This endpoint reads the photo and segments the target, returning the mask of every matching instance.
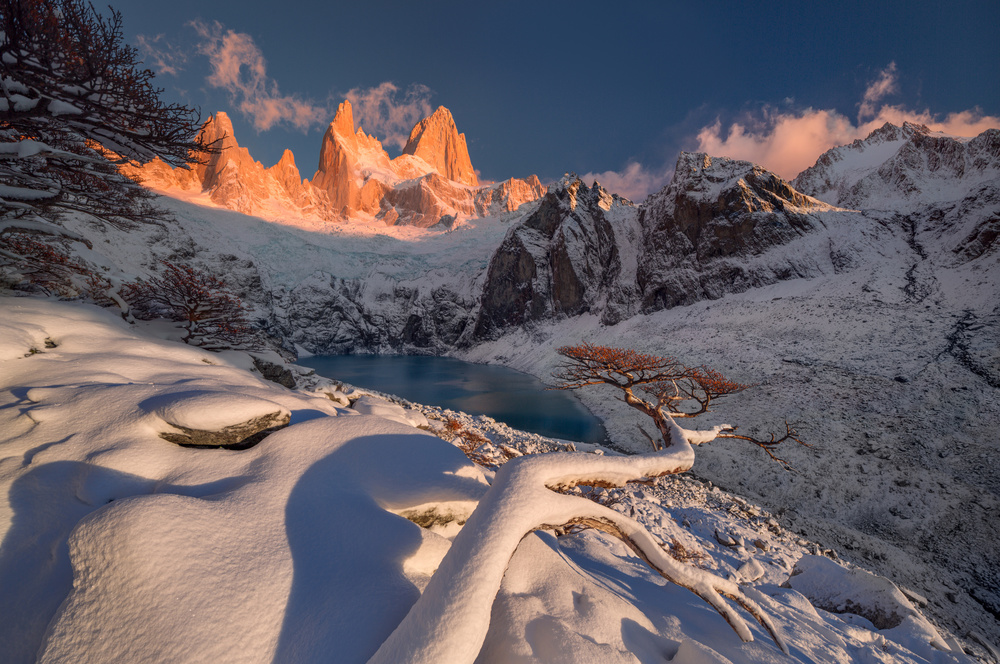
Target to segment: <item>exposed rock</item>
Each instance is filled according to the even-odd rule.
[[[553,186],[536,210],[510,230],[491,260],[484,287],[473,337],[480,339],[494,337],[505,329],[552,317],[573,316],[596,309],[612,310],[608,303],[623,305],[628,302],[628,274],[624,281],[619,245],[626,234],[616,234],[611,222],[635,213],[630,203],[609,193],[596,183],[591,189],[573,176]]]
[[[671,307],[771,283],[784,279],[809,276],[821,272],[820,265],[804,256],[786,255],[764,262],[750,260],[776,246],[783,245],[824,226],[821,214],[833,212],[835,208],[798,192],[778,176],[749,162],[710,157],[701,153],[681,153],[671,184],[648,199],[640,216],[645,238],[637,279],[643,295],[642,308],[647,311]]]
[[[159,435],[166,440],[185,446],[220,447],[243,449],[254,445],[270,433],[289,424],[291,414],[288,409],[272,401],[250,395],[230,392],[193,390],[154,396],[141,404],[144,409],[170,427]]]
[[[428,290],[394,282],[378,287],[361,280],[342,279],[328,274],[317,273],[280,297],[280,331],[285,338],[318,354],[337,354],[360,351],[383,352],[440,353],[458,344],[470,322],[476,301],[460,286],[462,275],[452,275],[456,281],[452,284],[444,274],[440,284]]]
[[[171,424],[179,433],[161,432],[159,437],[182,446],[199,447],[214,447],[232,449],[246,449],[255,445],[271,433],[287,426],[290,420],[290,413],[278,411],[215,431],[188,428],[175,424]]]
[[[378,219],[387,225],[435,226],[445,217],[472,218],[514,211],[523,203],[538,199],[546,191],[535,176],[480,187],[468,154],[464,135],[458,134],[451,113],[443,107],[414,127],[404,153],[392,160],[376,138],[355,127],[352,106],[347,100],[341,103],[322,140],[318,167],[311,182],[302,178],[292,153],[286,149],[278,163],[267,170],[236,142],[231,121],[225,113],[215,113],[202,127],[199,140],[219,146],[221,151],[190,170],[172,168],[157,159],[141,167],[129,166],[124,169],[150,186],[165,189],[176,188],[206,192],[215,204],[247,214],[285,217],[289,208],[325,220],[349,220],[360,216]]]
[[[471,163],[464,134],[459,134],[451,113],[447,108],[441,106],[430,116],[420,121],[413,129],[403,150],[403,154],[417,156],[430,165],[446,178],[458,182],[471,186],[478,186],[478,179]]]
[[[258,357],[253,357],[253,362],[254,366],[260,373],[262,377],[290,389],[296,389],[296,383],[292,371],[282,365],[267,361]]]
[[[798,189],[843,207],[889,210],[898,215],[910,229],[912,243],[923,251],[934,248],[951,255],[959,262],[975,260],[991,252],[996,237],[994,220],[1000,215],[1000,130],[990,129],[969,140],[930,131],[926,126],[904,123],[901,128],[888,123],[862,140],[830,150],[820,157],[816,165],[804,171],[792,182]]]

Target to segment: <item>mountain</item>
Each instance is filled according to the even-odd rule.
[[[430,116],[422,120],[414,127],[402,152],[403,155],[414,155],[429,164],[445,178],[471,186],[478,186],[478,179],[470,160],[464,134],[459,134],[449,109],[441,106]]]
[[[678,159],[673,180],[666,188],[648,198],[639,216],[644,235],[642,260],[636,277],[644,311],[657,310],[758,287],[786,279],[810,277],[837,269],[837,258],[824,251],[815,251],[812,242],[799,242],[793,250],[790,243],[816,234],[827,235],[834,226],[865,223],[855,214],[843,215],[837,208],[800,193],[776,175],[750,162],[682,152]],[[788,244],[790,251],[780,250]]]
[[[148,186],[163,190],[180,190],[206,193],[213,204],[246,214],[253,214],[276,207],[282,209],[295,208],[306,214],[324,215],[328,206],[322,197],[302,179],[291,152],[286,150],[277,164],[269,168],[254,160],[247,149],[239,146],[234,134],[232,123],[226,113],[220,111],[207,119],[200,132],[198,139],[208,144],[214,143],[221,149],[218,153],[210,155],[206,163],[193,165],[190,169],[172,168],[157,159],[140,167],[129,167],[128,172],[139,177]]]
[[[842,207],[885,210],[901,216],[910,227],[916,242],[942,244],[937,248],[957,260],[973,260],[993,250],[1000,231],[1000,217],[997,212],[1000,201],[1000,130],[990,129],[973,138],[954,137],[931,131],[926,126],[904,123],[901,128],[888,123],[862,140],[829,150],[818,159],[817,163],[796,177],[792,184],[799,190]]]
[[[220,111],[203,124],[199,139],[219,146],[221,151],[190,170],[172,169],[158,160],[129,170],[153,188],[206,194],[212,204],[247,214],[261,215],[273,219],[285,219],[290,216],[311,217],[327,222],[366,219],[388,225],[436,226],[451,227],[461,218],[477,218],[514,210],[522,204],[540,197],[546,191],[536,176],[481,186],[471,163],[464,134],[459,134],[450,111],[442,106],[414,127],[402,154],[392,160],[378,139],[355,127],[352,105],[345,99],[323,136],[318,166],[311,181],[302,179],[293,155],[287,149],[277,164],[267,169],[238,144],[229,117]]]
[[[540,322],[548,319],[577,316],[586,312],[605,313],[607,319],[623,317],[633,297],[635,268],[628,267],[637,250],[636,211],[632,203],[607,191],[597,183],[590,187],[574,176],[569,176],[552,186],[537,208],[512,227],[492,257],[480,297],[473,335],[475,339],[495,338],[506,330]]]

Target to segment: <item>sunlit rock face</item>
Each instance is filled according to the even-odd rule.
[[[452,114],[447,108],[441,106],[430,116],[420,121],[413,129],[403,150],[403,155],[413,155],[420,158],[435,169],[445,178],[471,186],[478,186],[478,179],[472,165],[468,152],[465,135],[458,133]]]
[[[198,139],[219,149],[204,162],[189,169],[172,169],[158,159],[141,167],[129,166],[128,171],[152,187],[205,192],[214,204],[248,214],[262,214],[293,211],[331,221],[369,220],[391,225],[435,226],[450,227],[456,219],[500,215],[541,197],[546,190],[535,175],[522,179],[513,178],[497,184],[481,185],[469,157],[464,134],[459,134],[449,109],[441,107],[414,127],[403,153],[392,160],[378,139],[355,126],[352,105],[345,99],[323,136],[318,166],[311,181],[303,180],[292,153],[286,150],[277,164],[267,170],[237,143],[231,122],[225,113],[216,113],[203,126]]]
[[[318,168],[311,183],[326,194],[333,209],[345,218],[359,212],[377,214],[383,194],[401,178],[380,142],[359,128],[355,131],[352,106],[348,100],[339,105],[336,116],[329,126],[323,138]],[[406,164],[414,174],[429,170],[427,165]]]
[[[188,169],[179,168],[173,169],[158,159],[139,167],[128,167],[128,172],[139,177],[146,185],[162,189],[178,189],[206,192],[214,204],[246,214],[256,214],[267,208],[269,201],[328,217],[326,201],[301,176],[290,151],[286,150],[278,163],[268,169],[253,159],[248,150],[240,146],[235,137],[232,123],[226,113],[218,112],[209,118],[202,127],[198,139],[202,144],[214,146],[218,151],[208,156],[203,163],[195,163]]]

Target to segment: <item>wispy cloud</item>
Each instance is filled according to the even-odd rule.
[[[156,74],[176,76],[182,71],[187,61],[187,52],[179,46],[168,42],[164,34],[159,34],[154,37],[140,34],[136,39],[137,46],[144,61]]]
[[[925,125],[932,130],[959,136],[974,136],[989,128],[1000,128],[1000,117],[983,115],[977,108],[951,113],[943,117],[927,110],[915,111],[897,105],[877,104],[884,98],[898,89],[895,64],[890,64],[867,88],[862,98],[857,122],[834,110],[810,108],[796,112],[779,112],[765,108],[760,115],[743,123],[735,122],[726,127],[718,120],[712,125],[703,127],[697,135],[698,150],[712,155],[747,160],[761,165],[789,180],[814,163],[819,156],[828,149],[863,138],[887,122],[899,125],[906,121]]]
[[[659,172],[646,169],[643,165],[633,161],[628,163],[625,168],[620,171],[607,171],[599,173],[589,173],[579,176],[586,184],[597,180],[605,189],[625,197],[635,202],[641,202],[650,194],[662,189],[671,179],[673,175],[673,169],[669,168]]]
[[[228,91],[235,107],[250,120],[257,131],[265,131],[280,123],[286,123],[302,131],[307,131],[314,126],[327,122],[331,114],[328,106],[295,96],[282,94],[276,81],[268,76],[266,62],[262,53],[250,35],[227,29],[219,22],[205,23],[197,20],[190,23],[199,36],[198,52],[208,57],[212,72],[207,79],[208,84]]]
[[[432,110],[430,99],[433,93],[428,87],[418,84],[411,85],[402,93],[396,84],[384,82],[372,88],[353,88],[346,95],[353,108],[356,125],[365,128],[367,132],[375,135],[385,144],[393,145],[401,149],[405,146],[409,133],[416,123],[431,114]]]
[[[860,122],[865,119],[879,115],[875,105],[888,95],[898,92],[898,88],[896,72],[897,68],[895,62],[891,62],[866,89],[861,103],[858,118]]]

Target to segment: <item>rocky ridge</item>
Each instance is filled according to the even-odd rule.
[[[415,126],[402,154],[392,160],[378,139],[355,127],[351,103],[344,100],[323,137],[318,167],[311,181],[302,178],[292,153],[287,149],[278,163],[268,169],[253,159],[248,150],[238,145],[229,116],[221,112],[210,117],[201,130],[200,141],[219,144],[221,151],[190,170],[172,168],[157,160],[140,167],[128,167],[128,171],[152,187],[164,190],[177,189],[207,193],[213,204],[247,214],[284,218],[291,213],[331,222],[365,218],[389,225],[435,226],[451,227],[459,217],[476,218],[510,211],[546,192],[536,176],[481,186],[471,163],[464,134],[459,133],[449,110],[442,106]]]
[[[827,151],[814,164],[791,182],[796,189],[842,207],[882,210],[899,217],[910,230],[912,243],[923,251],[931,245],[950,261],[965,262],[980,257],[994,249],[1000,228],[1000,130],[990,129],[973,138],[961,138],[930,131],[926,126],[904,123],[901,128],[888,123],[865,139]]]

